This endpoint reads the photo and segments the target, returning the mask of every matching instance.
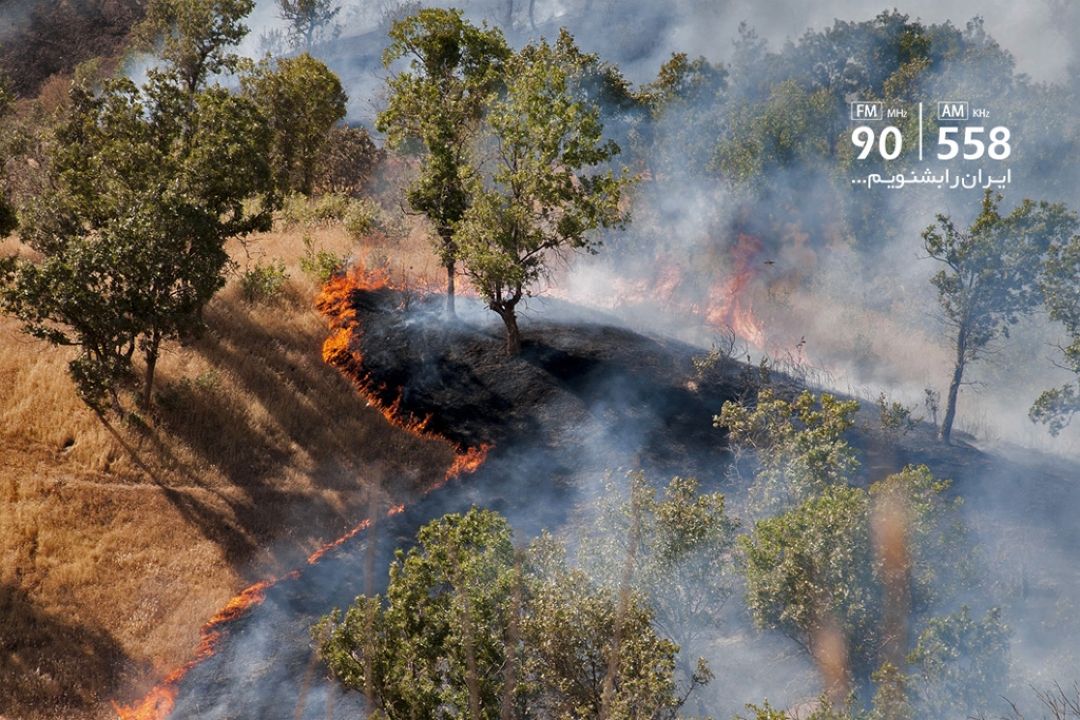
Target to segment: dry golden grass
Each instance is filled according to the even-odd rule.
[[[0,718],[111,717],[106,700],[151,685],[158,673],[185,660],[197,641],[199,626],[243,585],[290,567],[362,518],[370,485],[400,500],[443,474],[453,455],[448,445],[418,438],[393,427],[320,358],[325,329],[311,302],[318,287],[301,273],[302,230],[266,233],[230,249],[241,268],[263,258],[284,261],[291,276],[285,297],[267,306],[244,303],[233,279],[208,308],[206,335],[188,346],[170,345],[160,364],[156,409],[146,426],[116,425],[115,435],[78,401],[64,370],[71,353],[23,335],[9,318],[0,322]],[[405,238],[353,244],[339,227],[310,229],[315,245],[341,254],[354,253],[363,260],[389,256],[394,274],[439,276],[420,228],[412,227]]]

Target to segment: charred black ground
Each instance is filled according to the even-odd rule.
[[[440,298],[416,299],[389,289],[353,294],[361,330],[353,340],[384,403],[400,400],[401,410],[419,418],[431,416],[428,428],[463,446],[494,445],[488,459],[475,474],[456,479],[360,536],[268,592],[266,602],[232,624],[214,656],[191,671],[183,681],[173,718],[340,718],[361,716],[361,699],[342,692],[312,656],[309,628],[318,616],[349,603],[359,593],[383,588],[394,548],[408,547],[420,525],[443,514],[482,505],[505,513],[523,537],[563,524],[568,509],[607,469],[641,467],[660,483],[675,474],[699,476],[708,486],[723,487],[729,455],[722,434],[710,421],[725,400],[747,396],[752,369],[730,360],[704,384],[696,376],[692,360],[703,351],[685,343],[642,335],[580,310],[563,323],[527,318],[522,357],[506,359],[499,327],[467,312],[472,319],[446,324],[439,315]],[[955,479],[953,491],[971,498],[967,515],[994,552],[1026,553],[1024,603],[1051,604],[1080,586],[1075,568],[1063,577],[1054,557],[1066,557],[1080,542],[1075,524],[1057,509],[1077,506],[1076,466],[1023,452],[1009,459],[966,446],[946,448],[935,443],[931,428],[920,427],[896,443],[885,443],[873,429],[874,410],[864,409],[852,439],[864,453],[864,480],[870,481],[909,462],[925,462],[940,476]],[[1026,632],[1018,652],[1036,655],[1055,643],[1052,626]],[[790,378],[776,377],[783,393],[800,389]],[[739,668],[716,667],[717,673],[737,677]],[[1007,517],[990,508],[1016,508]],[[363,577],[373,557],[374,577]],[[725,487],[736,496],[742,488]]]

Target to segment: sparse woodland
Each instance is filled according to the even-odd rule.
[[[1012,716],[1080,720],[1074,667],[1050,668],[1032,692],[1011,669],[1016,636],[1009,613],[1028,596],[997,585],[955,485],[927,466],[952,457],[973,378],[985,370],[1052,378],[1016,414],[1052,435],[1068,437],[1080,403],[1080,219],[1048,178],[1074,179],[1080,124],[1047,108],[1077,103],[1076,86],[1032,83],[980,22],[927,24],[895,11],[814,31],[774,51],[744,24],[726,63],[675,52],[649,83],[631,83],[616,64],[583,49],[567,28],[514,34],[514,23],[537,31],[540,10],[499,6],[502,25],[453,8],[387,10],[378,107],[370,127],[346,120],[356,100],[320,51],[342,42],[342,7],[328,0],[279,0],[275,52],[253,60],[240,54],[253,0],[150,0],[117,54],[93,57],[44,83],[0,76],[0,512],[5,537],[0,546],[0,717],[110,717],[108,702],[184,663],[204,621],[243,586],[296,565],[380,507],[409,502],[442,477],[465,449],[401,421],[396,404],[373,402],[319,356],[327,331],[312,302],[326,284],[367,272],[403,293],[445,293],[435,325],[473,332],[477,306],[498,321],[506,373],[538,358],[527,301],[551,291],[573,263],[601,253],[615,270],[600,280],[613,297],[641,277],[645,301],[668,307],[671,326],[700,321],[726,336],[696,359],[688,393],[738,377],[739,397],[712,409],[712,441],[731,450],[712,482],[612,470],[598,487],[575,494],[567,523],[529,538],[493,509],[453,513],[425,524],[391,562],[385,592],[366,592],[311,627],[312,664],[382,718],[715,718],[726,667],[714,633],[734,619],[785,645],[816,672],[818,697],[796,715],[817,720],[898,720]],[[936,319],[925,416],[881,393],[872,434],[855,398],[806,389],[801,339],[786,366],[770,348],[742,349],[765,335],[740,314],[765,284],[777,315],[817,288],[803,272],[830,252],[848,259],[876,318],[901,314],[871,297],[900,273],[885,250],[898,240],[920,249],[928,280],[902,297]],[[992,101],[1024,131],[1059,137],[1057,149],[1032,144],[1016,171],[1040,169],[1023,191],[969,193],[943,207],[922,196],[911,216],[937,219],[926,228],[891,221],[888,197],[850,192],[847,99],[910,100],[928,92]],[[692,196],[704,186],[723,194],[724,218],[709,217],[712,248],[668,242],[684,221],[668,194]],[[1012,332],[1054,340],[1038,359],[1006,350]],[[940,441],[925,444],[926,465],[899,440],[928,423]],[[761,696],[743,711],[754,720],[796,717]],[[916,166],[908,149],[884,172]],[[887,353],[858,346],[873,362]]]

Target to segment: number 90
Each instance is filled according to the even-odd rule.
[[[881,132],[877,139],[878,152],[884,160],[895,160],[902,152],[903,143],[901,131],[896,126],[887,126]],[[851,137],[853,144],[861,149],[857,159],[862,160],[867,158],[873,149],[875,138],[874,130],[867,126],[859,126],[854,129]]]

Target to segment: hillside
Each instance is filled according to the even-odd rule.
[[[701,350],[674,340],[640,334],[614,323],[609,316],[557,303],[544,303],[545,319],[529,323],[522,357],[506,361],[497,328],[476,303],[463,299],[460,323],[447,325],[440,315],[440,296],[416,296],[363,280],[354,285],[343,279],[325,296],[357,311],[346,355],[336,355],[338,368],[372,388],[372,398],[384,406],[394,405],[398,419],[427,418],[426,430],[446,435],[461,445],[490,444],[490,453],[475,474],[451,482],[397,510],[323,557],[261,591],[246,611],[221,624],[212,652],[167,688],[173,718],[302,718],[347,717],[362,711],[360,694],[344,692],[320,671],[312,655],[308,629],[319,616],[350,601],[358,593],[380,592],[395,548],[409,544],[419,526],[443,514],[480,506],[498,510],[527,536],[546,528],[574,535],[574,506],[594,493],[605,473],[629,464],[644,469],[654,480],[687,473],[724,492],[737,508],[746,489],[726,472],[729,455],[723,433],[711,427],[710,416],[724,401],[740,397],[753,385],[753,370],[737,362],[726,362],[707,379],[698,376],[692,362]],[[967,518],[994,565],[986,572],[1013,616],[1040,620],[1014,627],[1016,665],[1030,678],[1068,662],[1072,650],[1059,632],[1074,622],[1062,600],[1080,590],[1080,576],[1060,563],[1080,545],[1065,509],[1080,505],[1075,465],[1027,451],[985,453],[965,444],[946,449],[935,441],[930,427],[920,426],[894,443],[880,443],[872,409],[864,408],[851,437],[868,459],[859,482],[876,480],[908,463],[928,463],[937,475],[955,480],[951,493],[965,500]],[[754,632],[735,602],[726,621],[709,640],[718,657],[740,657],[743,664],[717,659],[722,671],[708,697],[714,716],[728,717],[765,688],[770,696],[813,700],[817,680],[812,665],[786,641]],[[782,392],[798,391],[798,384],[779,375],[773,381]],[[763,666],[771,669],[766,678],[755,673]]]
[[[250,305],[242,299],[234,281],[210,305],[205,336],[186,347],[172,346],[163,361],[156,419],[151,427],[117,426],[115,436],[78,401],[64,371],[67,353],[26,337],[8,318],[0,322],[0,612],[5,617],[0,643],[0,707],[3,715],[18,718],[111,717],[107,702],[122,689],[145,687],[163,672],[187,659],[198,641],[198,628],[243,586],[287,568],[353,525],[366,507],[368,487],[383,486],[398,500],[443,474],[453,455],[448,445],[415,437],[388,425],[319,354],[326,327],[311,305],[317,287],[299,271],[300,231],[265,234],[231,250],[241,264],[263,256],[283,259],[291,276],[285,297],[272,304]],[[342,230],[316,227],[312,236],[321,246],[341,253],[354,249]]]
[[[0,71],[7,79],[16,95],[32,98],[50,76],[70,74],[79,63],[96,58],[110,60],[119,56],[132,25],[142,17],[144,6],[135,0],[63,0],[59,2],[37,2],[33,0],[0,0],[0,17],[4,18],[4,24],[0,26]]]

